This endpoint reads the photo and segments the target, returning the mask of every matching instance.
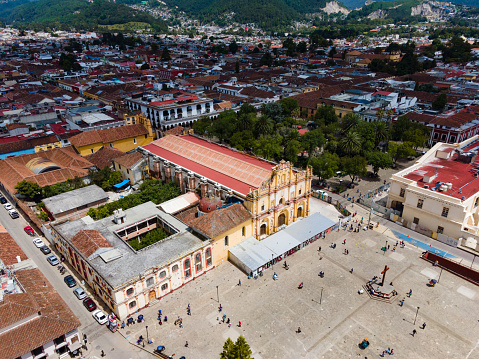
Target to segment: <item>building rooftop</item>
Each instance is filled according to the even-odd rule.
[[[418,187],[425,188],[459,199],[466,199],[476,194],[479,190],[479,176],[475,176],[479,169],[479,158],[472,154],[469,157],[473,160],[469,163],[459,160],[460,154],[452,147],[446,145],[439,147],[434,155],[430,156],[430,159],[402,177],[415,181]],[[479,143],[469,145],[463,149],[463,153],[470,153],[470,151],[479,151]],[[445,158],[441,158],[437,157],[438,153],[443,153]],[[427,182],[427,177],[433,177],[433,181]],[[440,184],[450,184],[447,188]],[[426,181],[423,179],[426,175]]]
[[[243,195],[247,195],[250,189],[256,189],[266,180],[271,176],[273,168],[275,164],[242,153],[198,138],[193,136],[166,136],[142,147],[142,148],[164,159],[188,169],[200,175],[217,182]]]
[[[85,206],[93,202],[109,199],[107,193],[102,189],[96,185],[91,185],[44,199],[43,202],[48,210],[53,216],[82,206]]]
[[[114,288],[118,288],[132,281],[136,281],[139,275],[152,268],[158,267],[196,249],[201,247],[203,242],[187,230],[187,226],[174,217],[158,209],[154,202],[148,202],[124,211],[126,215],[124,224],[115,224],[112,216],[93,222],[87,217],[74,221],[66,222],[55,226],[56,230],[66,239],[70,240],[81,231],[88,231],[89,237],[93,239],[98,248],[93,251],[89,249],[83,252],[87,254],[89,262],[94,269]],[[161,219],[177,230],[177,233],[163,240],[143,249],[136,251],[124,242],[115,232],[129,226],[156,216]],[[107,242],[98,239],[98,234],[102,236]],[[98,232],[93,237],[92,231]]]

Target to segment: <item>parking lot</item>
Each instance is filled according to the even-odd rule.
[[[386,227],[380,226],[374,230],[355,233],[343,231],[332,233],[288,258],[289,271],[277,264],[257,280],[249,279],[229,262],[222,265],[162,299],[156,304],[140,312],[146,317],[146,322],[127,327],[119,332],[134,344],[140,335],[147,339],[146,326],[148,326],[148,338],[154,340],[144,348],[151,351],[158,345],[164,345],[166,354],[191,358],[217,358],[221,352],[225,340],[229,337],[234,340],[242,334],[252,348],[254,359],[285,358],[353,358],[376,357],[389,348],[394,348],[395,358],[479,358],[479,323],[478,288],[446,271],[441,274],[440,282],[434,287],[427,287],[428,280],[439,277],[439,269],[420,259],[421,250],[411,245],[384,253],[379,249],[387,243],[394,244],[393,234]],[[379,276],[386,264],[389,268],[385,282],[392,282],[399,294],[391,304],[372,299],[366,293],[358,295],[358,290],[375,275]],[[158,309],[168,316],[168,321],[160,326],[157,320]],[[362,351],[357,345],[366,337],[371,345]],[[222,314],[230,318],[232,326],[222,323]],[[183,319],[183,329],[173,323],[179,316]],[[185,310],[190,303],[192,315],[188,316]],[[279,281],[272,280],[273,271],[279,275]],[[323,279],[318,276],[320,269],[326,273]],[[336,250],[329,247],[332,242],[337,243]],[[300,282],[304,283],[303,289],[297,289]],[[404,307],[398,304],[405,297]],[[349,255],[344,255],[344,249],[349,249]],[[412,290],[412,296],[408,298],[406,293]],[[223,308],[222,312],[217,311],[220,303]],[[427,324],[426,329],[420,329],[423,323]],[[412,337],[413,329],[418,333]]]

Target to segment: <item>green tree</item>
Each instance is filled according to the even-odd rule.
[[[236,132],[234,133],[229,140],[231,146],[232,146],[241,151],[246,150],[250,150],[254,147],[255,139],[253,133],[251,130],[242,130],[244,131]]]
[[[213,123],[211,127],[212,133],[222,142],[232,136],[236,129],[236,113],[232,110],[227,110],[222,112],[221,112],[217,119]]]
[[[316,148],[321,148],[325,143],[326,142],[322,132],[318,129],[316,129],[311,131],[307,132],[299,138],[299,140],[304,148],[307,150],[308,154],[309,157],[313,156]]]
[[[246,114],[252,113],[256,114],[257,111],[255,107],[252,105],[248,103],[243,103],[245,104],[242,104],[238,112],[238,117],[239,117]]]
[[[254,112],[255,113],[250,113],[238,115],[237,126],[237,131],[239,131],[252,130],[254,127],[257,119],[256,117],[256,113]]]
[[[301,152],[302,148],[301,144],[298,140],[294,139],[288,142],[284,150],[284,158],[294,164],[298,163],[298,154]]]
[[[378,146],[380,142],[383,142],[388,140],[388,128],[385,122],[381,121],[382,122],[377,122],[375,128],[375,138],[374,142],[375,146]]]
[[[228,49],[229,47],[229,52],[233,53],[231,54],[236,54],[237,51],[239,46],[237,45],[236,41],[233,41],[233,42],[229,44]]]
[[[286,116],[291,116],[293,111],[298,108],[299,108],[298,104],[298,100],[291,97],[282,98],[279,102],[281,105],[283,111],[283,115]]]
[[[438,111],[443,111],[447,104],[447,95],[445,94],[440,94],[433,100],[432,105],[432,109]]]
[[[161,61],[169,61],[171,60],[171,56],[169,52],[168,47],[165,46],[162,51],[161,57]]]
[[[17,193],[21,195],[26,197],[27,199],[32,200],[37,199],[41,197],[41,187],[37,184],[39,183],[23,180],[20,183],[19,181],[15,187],[17,191]]]
[[[336,123],[338,122],[338,118],[333,107],[330,105],[323,105],[319,107],[318,107],[317,111],[315,115],[315,120],[316,124],[321,125],[323,124],[327,126],[331,124]]]
[[[340,140],[339,145],[340,149],[346,154],[349,155],[353,155],[359,153],[361,150],[361,139],[358,133],[353,131],[352,129],[345,134],[345,136]]]
[[[225,342],[223,347],[223,351],[220,355],[220,359],[236,359],[234,356],[234,350],[235,344],[229,337]]]
[[[384,116],[385,113],[384,110],[380,109],[376,111],[376,115],[379,121],[381,121]]]
[[[389,142],[388,147],[388,151],[389,155],[393,158],[394,162],[394,164],[396,164],[398,159],[401,158],[406,158],[410,156],[416,155],[416,151],[412,148],[413,144],[410,142],[405,142],[401,144],[399,144],[395,142]]]
[[[239,73],[240,71],[240,65],[239,60],[236,60],[235,67],[235,73]]]
[[[261,58],[259,64],[261,66],[265,66],[271,67],[273,63],[273,58],[270,52],[268,51],[266,51]]]
[[[259,136],[265,136],[273,133],[273,122],[270,118],[265,115],[261,115],[257,121],[256,120],[255,129],[254,127],[255,133]]]
[[[373,167],[373,171],[376,176],[377,176],[379,170],[382,169],[392,168],[393,164],[393,162],[391,156],[387,153],[382,152],[378,151],[375,151],[368,154],[368,161],[371,166]]]
[[[234,345],[233,354],[233,358],[238,359],[255,359],[251,357],[252,353],[250,347],[243,336],[239,336]]]
[[[276,124],[283,121],[284,117],[283,115],[283,111],[281,103],[277,102],[273,102],[271,103],[263,104],[260,109],[262,114],[268,117]]]
[[[198,119],[198,120],[194,122],[193,127],[194,133],[195,133],[199,135],[204,135],[211,128],[212,122],[211,118],[207,116],[203,116]]]
[[[256,155],[261,156],[267,159],[272,160],[276,158],[280,158],[283,153],[282,140],[282,136],[276,135],[278,136],[266,136],[262,137],[255,141],[253,151]]]
[[[341,168],[346,174],[350,176],[352,183],[359,176],[365,176],[367,169],[367,159],[361,156],[357,155],[353,157],[343,157],[341,160]]]
[[[309,163],[313,168],[313,173],[318,176],[320,180],[325,180],[330,178],[334,176],[338,170],[340,165],[340,159],[338,155],[334,153],[332,153],[325,151],[321,156],[317,157],[310,157]]]

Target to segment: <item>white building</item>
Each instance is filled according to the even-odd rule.
[[[458,245],[461,238],[463,245],[476,249],[479,232],[479,159],[476,155],[479,151],[479,135],[458,144],[452,144],[438,143],[413,165],[393,175],[391,179],[392,183],[389,193],[387,206],[399,210],[399,215],[392,219],[401,221],[407,227],[454,246]]]

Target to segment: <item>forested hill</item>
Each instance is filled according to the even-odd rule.
[[[6,8],[0,5],[0,17],[6,24],[15,24],[16,27],[38,30],[47,28],[59,30],[69,30],[72,28],[79,30],[99,30],[108,25],[115,26],[140,23],[156,32],[167,32],[167,26],[164,21],[155,18],[147,13],[136,10],[124,5],[118,4],[104,0],[95,0],[92,4],[84,0],[37,0],[20,5],[13,8]]]
[[[342,0],[343,5],[349,8],[350,9],[355,9],[363,7],[365,4],[366,0]],[[478,7],[479,7],[479,1],[477,0],[450,0],[449,2],[458,4],[467,5]],[[396,0],[374,0],[377,2],[385,2],[394,1]]]
[[[228,24],[229,19],[241,23],[254,23],[263,28],[268,29],[290,24],[292,20],[297,20],[302,18],[302,14],[318,12],[323,8],[329,0],[225,0],[164,0],[169,7],[176,7],[191,16],[206,22],[214,21],[220,24]]]

